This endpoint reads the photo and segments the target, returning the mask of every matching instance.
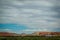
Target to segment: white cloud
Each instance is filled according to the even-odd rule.
[[[0,32],[6,32],[15,33],[12,29],[0,29]]]
[[[21,30],[24,31],[49,31],[46,29],[31,29],[33,30],[29,29],[25,29],[27,30]]]

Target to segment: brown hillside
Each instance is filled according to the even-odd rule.
[[[0,32],[0,36],[16,36],[18,34],[6,32]]]

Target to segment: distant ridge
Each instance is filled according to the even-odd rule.
[[[7,32],[0,32],[0,36],[60,36],[60,32],[35,32],[31,34],[22,33],[20,34],[13,33]]]
[[[0,32],[0,36],[17,36],[17,34],[16,33],[4,32]]]

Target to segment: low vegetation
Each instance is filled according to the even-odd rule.
[[[0,37],[0,40],[60,40],[60,36],[49,37],[37,36],[22,36],[24,37],[18,36],[14,36],[16,37],[10,36],[12,37]]]

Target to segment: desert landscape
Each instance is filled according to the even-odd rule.
[[[60,0],[0,0],[0,40],[60,40]]]
[[[22,33],[20,34],[12,33],[4,32],[0,32],[0,40],[60,40],[60,32],[35,32],[31,34]]]

